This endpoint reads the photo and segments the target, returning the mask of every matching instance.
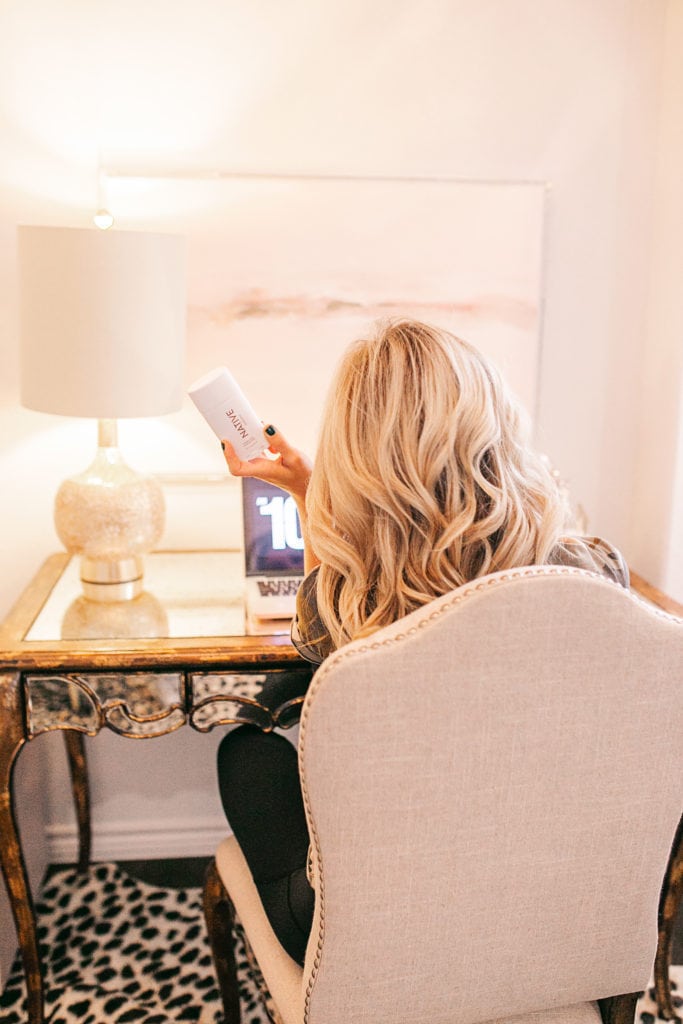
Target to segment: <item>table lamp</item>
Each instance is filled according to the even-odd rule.
[[[157,416],[178,410],[182,403],[186,309],[185,241],[180,236],[145,232],[34,226],[18,227],[18,260],[20,289],[21,403],[30,409],[74,417],[91,417],[98,420],[98,448],[91,467],[60,485],[55,504],[55,527],[68,552],[81,555],[81,578],[87,598],[108,601],[135,597],[142,589],[143,555],[157,544],[164,526],[164,503],[160,485],[152,477],[142,476],[126,465],[117,447],[117,418]]]

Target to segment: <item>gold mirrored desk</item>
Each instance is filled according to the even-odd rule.
[[[0,862],[16,925],[28,990],[29,1024],[42,1024],[44,993],[34,910],[15,815],[12,775],[15,762],[25,744],[48,731],[63,730],[79,829],[79,867],[86,869],[90,855],[90,814],[84,735],[95,736],[105,727],[131,739],[152,739],[187,725],[202,733],[224,724],[250,723],[266,731],[295,724],[313,671],[289,643],[289,623],[249,623],[244,610],[242,553],[234,551],[156,552],[145,559],[144,592],[129,601],[94,602],[83,597],[77,562],[64,554],[52,555],[45,563],[0,628]]]

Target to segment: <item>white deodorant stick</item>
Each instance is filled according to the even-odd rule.
[[[188,391],[190,397],[218,438],[228,440],[241,460],[248,460],[259,456],[267,446],[263,433],[262,423],[232,375],[226,367],[217,367],[192,384]]]

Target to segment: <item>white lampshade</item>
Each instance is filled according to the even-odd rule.
[[[18,252],[20,291],[21,367],[21,403],[31,409],[64,415],[108,419],[162,415],[179,409],[182,401],[186,315],[186,271],[185,240],[181,236],[145,232],[34,226],[18,227]]]
[[[164,505],[161,487],[152,476],[142,476],[125,464],[117,445],[116,419],[162,415],[179,409],[182,403],[186,313],[186,277],[185,244],[183,237],[155,233],[30,226],[18,228],[21,344],[21,402],[29,408],[49,413],[98,419],[98,446],[94,461],[84,472],[61,483],[55,502],[55,528],[68,551],[81,557],[81,576],[87,597],[106,603],[135,597],[142,589],[143,555],[154,547],[163,533]]]

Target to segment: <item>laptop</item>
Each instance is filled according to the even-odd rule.
[[[279,487],[253,478],[242,478],[242,494],[247,616],[252,619],[291,619],[295,613],[297,591],[304,575],[304,554],[301,527],[294,499]]]

